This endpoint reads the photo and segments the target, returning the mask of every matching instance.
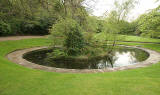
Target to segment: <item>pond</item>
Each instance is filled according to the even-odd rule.
[[[29,52],[25,54],[24,54],[23,58],[27,60],[36,64],[52,67],[60,68],[73,69],[102,69],[118,67],[128,66],[129,65],[140,64],[140,62],[145,61],[149,56],[150,55],[146,52],[140,49],[134,48],[123,47],[115,49],[113,53],[109,55],[105,54],[107,55],[102,57],[98,57],[87,59],[83,59],[67,58],[63,57],[63,58],[52,59],[52,61],[48,61],[46,60],[47,56],[47,52],[48,53],[52,51],[48,49],[41,49]]]

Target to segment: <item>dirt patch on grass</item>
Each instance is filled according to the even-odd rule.
[[[20,40],[25,39],[38,38],[44,38],[48,36],[11,36],[9,37],[0,37],[0,41],[4,41],[13,40]]]

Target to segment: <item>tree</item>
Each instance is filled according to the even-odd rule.
[[[134,5],[138,3],[137,2],[136,0],[125,0],[124,2],[120,3],[117,1],[116,0],[114,4],[115,6],[114,10],[111,11],[107,16],[105,20],[106,20],[106,25],[107,29],[105,30],[106,38],[107,43],[105,44],[111,44],[109,47],[110,51],[112,51],[112,50],[116,44],[116,40],[119,40],[118,35],[119,32],[120,34],[121,26],[120,28],[121,24],[121,21],[125,20],[127,16],[131,9],[132,9],[136,6]],[[114,41],[111,43],[107,41],[111,41],[109,40]]]
[[[67,33],[66,37],[67,35],[67,37],[65,41],[64,47],[65,46],[66,47],[66,51],[68,55],[73,56],[79,55],[82,54],[83,51],[82,51],[85,45],[85,42],[83,36],[81,32],[81,29],[79,25],[77,23],[75,26],[71,28],[69,33]]]
[[[0,0],[0,21],[2,21],[6,23],[11,26],[11,33],[9,34],[43,34],[47,34],[48,33],[48,29],[50,25],[54,23],[56,18],[54,14],[53,9],[52,11],[54,5],[57,0]]]
[[[120,30],[119,34],[128,35],[136,35],[136,33],[138,25],[137,26],[138,23],[136,21],[130,22],[123,20],[122,19],[119,23]]]
[[[126,20],[127,17],[129,12],[133,9],[138,2],[137,0],[124,0],[121,4],[119,1],[115,1],[114,6],[115,4],[115,9],[112,11],[114,11],[114,15],[117,20],[118,21],[122,20]]]
[[[138,17],[138,32],[141,33],[142,36],[154,38],[160,38],[160,6],[158,7],[157,8],[152,10],[148,13],[147,14],[143,14],[139,19]]]

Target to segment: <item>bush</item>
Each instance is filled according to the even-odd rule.
[[[48,59],[53,58],[65,57],[66,55],[66,54],[63,49],[55,49],[57,48],[53,49],[53,51],[52,52],[48,54]]]
[[[54,25],[50,31],[52,32],[52,36],[51,36],[53,39],[53,45],[57,46],[57,45],[59,46],[60,45],[65,47],[65,53],[66,51],[67,55],[72,56],[80,55],[81,53],[81,51],[85,44],[84,38],[82,34],[82,30],[83,31],[79,24],[74,20],[70,19],[64,19],[66,20],[62,20],[58,22],[58,23]]]
[[[67,38],[66,38],[64,46],[67,48],[67,54],[70,55],[76,55],[81,54],[81,50],[82,50],[85,44],[84,43],[84,39],[82,33],[81,35],[81,30],[79,26],[77,24],[75,27],[71,27],[70,32],[66,34]]]
[[[120,30],[119,34],[128,35],[136,35],[137,26],[137,22],[133,21],[135,22],[128,22],[126,21],[122,20],[119,22],[119,26]]]
[[[0,21],[0,36],[12,35],[10,34],[12,34],[10,25],[9,24],[2,21]]]
[[[19,19],[14,18],[12,19],[8,22],[10,24],[12,32],[11,30],[11,34],[16,34],[20,35],[18,34],[22,35],[24,34],[39,35],[44,35],[49,34],[49,30],[48,30],[51,24],[54,23],[54,19],[48,18],[43,18],[30,20],[28,19],[19,18]]]
[[[48,27],[49,28],[51,21],[50,23],[49,19],[41,19],[39,20],[32,20],[34,21],[29,20],[23,21],[21,24],[21,30],[23,34],[30,34],[41,35],[45,35],[49,33]]]
[[[97,33],[103,32],[104,31],[104,27],[105,23],[101,20],[98,20],[97,23]]]
[[[35,32],[39,30],[34,29],[41,24],[40,23],[36,21],[33,21],[27,20],[23,22],[22,22],[21,26],[21,30],[23,33],[24,34],[37,34]]]

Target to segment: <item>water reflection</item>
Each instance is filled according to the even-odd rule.
[[[116,52],[114,58],[112,59],[115,59],[114,66],[115,67],[127,66],[128,65],[136,64],[138,61],[135,57],[135,52],[121,52],[123,53]]]
[[[45,60],[48,52],[51,52],[48,50],[40,50],[29,53],[24,56],[24,58],[28,60],[37,64],[48,66],[60,68],[77,69],[101,69],[110,68],[126,66],[136,64],[139,62],[143,61],[147,59],[149,55],[144,51],[138,49],[128,48],[119,48],[121,49],[116,49],[112,54],[105,56],[96,58],[88,59],[80,59],[66,58],[52,59],[49,61],[47,61]]]

